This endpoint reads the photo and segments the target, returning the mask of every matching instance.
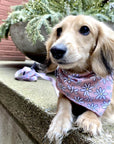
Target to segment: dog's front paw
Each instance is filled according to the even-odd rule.
[[[90,111],[87,111],[81,115],[77,118],[76,122],[75,122],[78,127],[82,129],[84,133],[87,133],[91,135],[91,136],[100,135],[102,130],[102,126],[101,122],[97,116],[97,115]]]
[[[50,142],[55,141],[56,143],[57,144],[61,144],[63,137],[67,135],[67,133],[72,127],[72,118],[68,117],[64,117],[63,115],[56,115],[52,121],[50,125],[49,129],[46,135],[47,135],[47,136],[50,141]]]

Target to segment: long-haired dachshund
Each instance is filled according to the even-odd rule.
[[[50,62],[47,72],[55,70],[57,67],[57,81],[56,79],[57,87],[60,91],[59,95],[57,107],[57,112],[55,116],[50,125],[47,135],[51,143],[54,139],[57,143],[61,143],[61,140],[67,133],[72,127],[73,117],[74,113],[77,117],[75,122],[79,128],[82,128],[85,133],[89,133],[91,135],[97,135],[101,133],[102,127],[101,119],[105,118],[106,119],[113,123],[114,121],[114,102],[113,79],[114,57],[114,31],[101,22],[100,22],[89,16],[79,15],[77,16],[68,16],[65,18],[58,24],[54,27],[52,32],[49,38],[46,43],[47,53],[47,58]]]

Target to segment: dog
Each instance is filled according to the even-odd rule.
[[[114,121],[114,96],[113,79],[114,57],[114,31],[104,24],[105,23],[100,22],[92,17],[91,16],[81,15],[73,16],[71,15],[66,17],[59,23],[54,27],[50,36],[46,43],[47,59],[50,62],[46,71],[49,72],[54,71],[57,67],[57,87],[59,90],[59,94],[57,106],[57,112],[50,125],[47,134],[48,139],[49,138],[50,142],[55,141],[60,144],[63,137],[67,135],[69,130],[72,128],[73,118],[73,113],[77,116],[74,123],[86,133],[88,133],[92,136],[101,134],[102,130],[102,119],[108,120],[113,123]]]

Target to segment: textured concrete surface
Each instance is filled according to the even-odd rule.
[[[40,79],[36,82],[30,82],[20,81],[14,80],[14,75],[16,71],[26,65],[27,66],[28,66],[27,62],[26,64],[22,62],[0,62],[0,100],[3,105],[7,108],[9,112],[11,112],[14,117],[24,126],[27,131],[31,133],[34,138],[40,143],[42,143],[42,139],[43,139],[45,134],[47,130],[52,116],[47,113],[48,112],[53,110],[51,109],[55,109],[55,106],[57,101],[57,97],[53,88],[50,82],[43,80]],[[28,62],[29,64],[32,62]]]
[[[30,139],[30,135],[29,137],[28,135],[20,126],[19,127],[15,121],[5,108],[0,104],[0,144],[37,144],[37,142],[33,141],[31,137]]]
[[[20,81],[14,80],[14,74],[16,71],[24,66],[29,66],[34,62],[29,61],[25,62],[0,62],[0,100],[1,102],[4,106],[18,122],[22,125],[23,129],[27,131],[37,143],[43,144],[48,144],[48,141],[43,139],[46,133],[52,118],[54,115],[56,107],[57,99],[54,89],[49,81],[44,80],[40,79],[36,82],[30,82]],[[101,136],[93,138],[89,137],[88,136],[83,134],[76,129],[75,131],[71,131],[69,136],[65,138],[63,143],[66,144],[80,144],[78,143],[85,144],[113,144],[114,140],[113,141],[114,135],[113,137],[114,131],[114,126],[104,124],[105,133]],[[25,143],[28,144],[30,143]]]

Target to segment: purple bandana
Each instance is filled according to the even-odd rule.
[[[69,99],[75,103],[80,105],[94,112],[99,116],[100,116],[103,114],[107,107],[110,103],[112,95],[113,82],[111,76],[107,76],[106,78],[102,78],[97,76],[92,72],[88,72],[83,74],[72,74],[66,71],[62,70],[59,67],[57,75],[57,79],[56,83],[57,87],[61,93],[62,93]]]

